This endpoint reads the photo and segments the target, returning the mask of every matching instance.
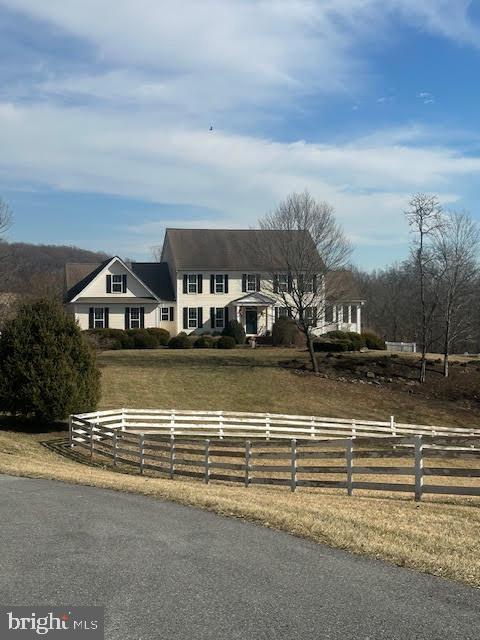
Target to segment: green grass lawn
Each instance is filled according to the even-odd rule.
[[[354,384],[305,375],[298,375],[292,370],[281,367],[281,363],[294,359],[308,361],[305,350],[262,348],[258,349],[214,350],[185,350],[117,351],[103,352],[98,358],[102,371],[102,408],[165,408],[258,411],[369,419],[388,420],[390,415],[394,415],[397,421],[451,426],[480,425],[480,417],[477,410],[466,408],[455,402],[412,395],[396,388]]]

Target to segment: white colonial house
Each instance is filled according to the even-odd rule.
[[[252,230],[167,229],[160,262],[144,263],[128,263],[116,256],[97,264],[78,263],[66,265],[66,308],[74,315],[82,329],[97,328],[130,329],[156,327],[167,329],[171,334],[221,331],[230,319],[237,319],[243,326],[248,336],[264,335],[271,330],[276,319],[288,315],[279,293],[289,286],[289,275],[279,270],[274,283],[258,249],[259,235],[267,232]],[[351,296],[332,305],[322,304],[318,308],[309,310],[316,333],[320,334],[333,329],[361,332],[361,309],[363,301]]]

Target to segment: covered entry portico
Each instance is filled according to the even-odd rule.
[[[247,336],[265,335],[266,331],[271,331],[274,323],[274,310],[275,300],[259,292],[252,292],[230,303],[234,310],[234,316],[243,327]]]

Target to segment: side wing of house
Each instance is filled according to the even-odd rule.
[[[163,327],[171,331],[175,321],[174,299],[162,299],[151,285],[153,281],[158,290],[164,271],[159,264],[157,271],[145,268],[141,263],[137,270],[135,264],[129,266],[117,256],[99,265],[66,265],[66,277],[68,289],[66,296],[67,310],[74,315],[81,329],[107,328],[124,329]],[[144,273],[151,282],[147,284],[137,271]],[[162,289],[169,290],[168,284]]]

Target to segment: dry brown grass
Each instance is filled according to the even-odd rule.
[[[122,406],[136,408],[216,409],[308,414],[335,417],[387,420],[394,414],[396,421],[451,426],[480,425],[479,410],[465,408],[454,402],[416,396],[397,389],[365,385],[359,385],[314,377],[298,375],[278,364],[292,359],[307,360],[309,356],[303,351],[292,349],[263,349],[239,349],[226,352],[219,350],[187,350],[125,351],[105,352],[98,357],[102,370],[102,408],[118,408]]]
[[[48,450],[40,442],[56,440],[60,434],[30,434],[0,430],[0,473],[46,478],[144,494],[246,519],[335,547],[383,559],[393,563],[480,586],[480,538],[480,510],[476,499],[448,497],[427,498],[420,504],[415,503],[410,495],[359,492],[351,499],[341,490],[300,490],[292,494],[285,488],[254,486],[246,489],[242,486],[213,483],[207,486],[200,481],[139,476],[135,473],[122,473],[73,461]],[[307,357],[301,351],[260,349],[229,352],[199,351],[108,352],[101,355],[103,389],[102,408],[127,406],[148,408],[167,407],[303,413],[332,416],[385,419],[392,414],[402,421],[449,425],[480,424],[479,414],[450,403],[412,397],[386,388],[359,386],[306,376],[298,376],[278,366],[279,360]]]
[[[383,559],[393,563],[479,586],[480,582],[479,544],[480,510],[467,502],[451,498],[440,501],[426,501],[416,505],[410,497],[360,494],[349,499],[343,492],[299,490],[293,495],[287,489],[256,486],[248,488],[212,483],[207,486],[197,481],[143,477],[80,464],[50,452],[39,443],[43,440],[52,440],[52,434],[34,435],[0,431],[0,472],[31,477],[51,478],[63,481],[143,494],[203,508],[225,515],[240,517],[338,548]]]

